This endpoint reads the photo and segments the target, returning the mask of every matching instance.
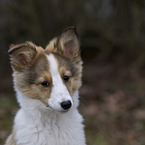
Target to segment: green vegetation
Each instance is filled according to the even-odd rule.
[[[5,142],[4,141],[6,138],[10,133],[12,128],[13,120],[15,114],[18,107],[17,102],[16,104],[16,100],[14,96],[9,96],[11,95],[2,94],[4,95],[0,95],[0,143],[1,145]]]

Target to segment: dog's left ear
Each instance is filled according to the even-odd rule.
[[[59,52],[60,50],[62,54],[66,57],[72,59],[76,58],[80,56],[80,43],[75,27],[70,27],[66,29],[58,39],[57,42],[57,48]]]

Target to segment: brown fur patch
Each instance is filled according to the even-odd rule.
[[[27,42],[25,43],[11,47],[9,51],[11,58],[12,65],[14,72],[14,77],[16,86],[18,87],[21,92],[22,92],[27,96],[34,99],[38,99],[44,103],[46,105],[48,105],[48,99],[50,96],[51,89],[52,85],[52,79],[49,70],[49,66],[48,61],[44,52],[44,49],[41,47],[39,47],[34,44],[30,42]],[[48,81],[50,84],[50,86],[45,88],[45,87],[40,84],[44,81]]]
[[[46,52],[48,53],[52,53],[50,52],[56,53],[64,57],[68,58],[72,60],[78,58],[80,55],[80,42],[78,36],[76,32],[76,29],[73,27],[71,27],[67,29],[60,35],[60,37],[55,38],[51,41],[50,42],[46,47]]]
[[[64,76],[68,76],[69,77],[69,81],[67,82],[63,81],[65,85],[66,85],[68,89],[70,94],[72,95],[74,91],[80,88],[81,86],[82,70],[82,63],[81,59],[79,59],[72,61],[66,58],[56,54],[53,56],[55,56],[58,63],[58,67],[60,75],[62,79],[62,81]]]
[[[43,47],[39,47],[34,44],[31,42],[24,42],[26,43],[16,45],[12,47],[10,45],[10,48],[8,52],[10,54],[11,58],[11,62],[13,69],[17,71],[21,71],[25,68],[29,67],[29,66],[33,65],[34,61],[35,63],[35,57],[36,59],[38,55],[44,52],[45,51],[41,48]]]
[[[23,72],[15,72],[14,74],[16,82],[16,84],[20,91],[21,91],[27,96],[34,99],[38,99],[42,101],[45,105],[48,105],[48,98],[49,100],[52,84],[52,79],[49,70],[49,65],[45,54],[41,54],[36,60],[35,58],[35,63],[26,70],[23,70]],[[50,85],[49,87],[45,87],[40,84],[45,81],[48,81]]]
[[[16,145],[16,141],[14,137],[15,135],[14,130],[11,135],[10,134],[6,141],[5,145]]]
[[[51,53],[55,54],[56,59],[57,58],[59,66],[59,71],[61,75],[62,78],[67,71],[71,72],[71,76],[69,82],[65,83],[68,89],[71,93],[72,94],[75,90],[80,88],[81,84],[82,72],[82,61],[80,55],[80,44],[78,36],[75,29],[73,28],[69,28],[65,30],[60,37],[56,38],[51,41],[50,42],[47,46],[45,50],[47,54]]]

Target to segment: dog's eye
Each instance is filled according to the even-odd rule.
[[[46,81],[42,82],[41,85],[45,87],[49,87],[51,85]]]
[[[69,81],[69,77],[68,76],[64,76],[63,79],[65,82]]]

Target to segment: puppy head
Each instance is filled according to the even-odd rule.
[[[10,48],[9,52],[11,60],[11,64],[14,72],[13,74],[15,87],[26,96],[30,98],[39,100],[46,106],[48,106],[53,109],[59,111],[65,111],[70,109],[73,105],[73,93],[81,86],[82,64],[79,48],[80,46],[78,37],[74,28],[69,28],[63,32],[61,36],[54,39],[47,45],[46,49],[39,47],[32,43],[28,42],[22,44],[16,45]]]

